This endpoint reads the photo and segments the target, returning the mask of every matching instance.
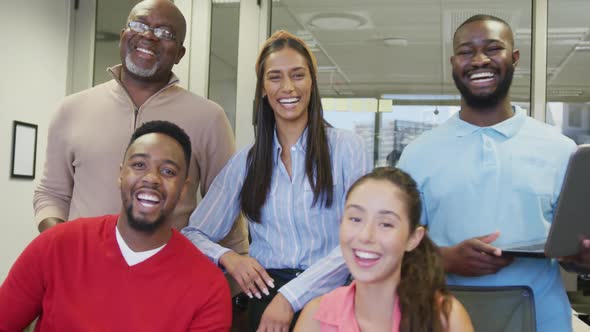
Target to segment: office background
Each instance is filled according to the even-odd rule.
[[[175,0],[188,20],[189,29],[185,43],[189,51],[174,71],[180,77],[182,86],[214,100],[223,106],[235,131],[237,146],[241,147],[252,141],[251,113],[255,79],[253,67],[259,46],[270,32],[282,28],[297,34],[310,44],[319,61],[319,82],[327,118],[333,125],[356,131],[364,137],[377,165],[392,164],[405,145],[420,133],[433,127],[458,110],[459,99],[450,74],[451,36],[458,23],[475,13],[490,13],[506,19],[514,29],[516,46],[522,51],[521,61],[515,74],[512,92],[514,101],[528,110],[536,118],[556,125],[579,143],[590,142],[590,29],[590,2],[585,0],[366,0],[261,0],[259,5],[256,0]],[[0,82],[0,186],[0,281],[4,279],[11,265],[24,248],[38,233],[33,218],[32,197],[35,181],[10,179],[12,120],[38,124],[37,175],[39,179],[45,158],[47,128],[53,111],[64,96],[107,80],[105,67],[118,63],[118,37],[130,8],[138,1],[126,0],[28,0],[4,2],[0,5],[0,27],[3,50],[0,54],[4,74]]]

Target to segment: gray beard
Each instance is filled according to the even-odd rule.
[[[125,60],[126,68],[133,74],[139,77],[148,78],[153,76],[156,72],[158,68],[157,64],[148,69],[144,69],[139,67],[135,65],[131,59],[131,56],[128,54],[125,58]]]

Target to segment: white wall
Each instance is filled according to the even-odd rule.
[[[0,5],[0,25],[2,50],[0,57],[3,71],[0,83],[0,282],[3,281],[14,261],[27,244],[38,234],[33,220],[32,201],[34,182],[29,180],[20,180],[10,179],[10,169],[12,130],[12,122],[16,120],[38,124],[38,136],[36,176],[39,178],[44,160],[48,122],[51,114],[60,100],[65,96],[67,67],[68,43],[68,27],[70,8],[70,0],[28,0],[26,1],[3,1]]]
[[[94,0],[80,1],[78,24],[70,31],[70,13],[73,0],[27,0],[23,1],[1,1],[0,6],[0,31],[5,31],[0,40],[3,46],[0,56],[0,62],[4,71],[0,83],[0,283],[4,280],[11,266],[27,244],[38,234],[33,218],[32,199],[35,182],[28,180],[10,179],[10,167],[12,132],[12,122],[15,120],[37,124],[39,128],[38,135],[36,177],[40,178],[45,157],[47,130],[51,115],[60,101],[66,94],[68,83],[72,92],[88,87],[94,48],[88,36],[94,35]],[[251,124],[254,75],[252,68],[260,43],[266,39],[268,2],[264,1],[261,9],[254,0],[247,0],[242,3],[240,17],[240,57],[238,84],[237,112],[236,117],[237,145],[242,146],[252,141],[253,134]],[[187,34],[187,48],[198,51],[188,53],[175,71],[180,76],[184,86],[201,95],[207,95],[210,27],[210,0],[176,0],[177,4],[185,14],[193,33]],[[68,41],[70,35],[77,40],[76,56],[70,56]],[[68,60],[75,69],[68,81]],[[89,45],[79,45],[85,41]]]

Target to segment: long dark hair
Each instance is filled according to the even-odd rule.
[[[451,308],[451,301],[450,294],[446,288],[444,271],[437,247],[430,239],[426,233],[419,245],[411,251],[405,253],[402,260],[400,282],[397,289],[402,315],[400,331],[430,331],[439,332],[444,330],[441,321],[441,313],[447,321]],[[386,181],[397,187],[404,193],[406,206],[409,214],[410,228],[410,235],[420,226],[422,204],[416,182],[405,172],[396,168],[382,167],[376,169],[360,178],[351,186],[347,194],[347,198],[354,189],[368,180]]]
[[[255,123],[255,141],[248,153],[247,162],[247,172],[240,195],[240,201],[242,212],[251,220],[255,222],[261,222],[261,210],[266,201],[270,188],[273,166],[273,141],[275,126],[275,117],[267,98],[263,98],[263,93],[265,62],[270,54],[281,50],[287,47],[296,51],[306,59],[312,82],[312,87],[308,112],[307,135],[307,146],[305,160],[305,171],[311,187],[314,193],[313,205],[319,202],[323,203],[325,207],[330,207],[333,202],[333,183],[330,153],[317,81],[317,65],[315,57],[302,40],[290,33],[282,30],[273,34],[265,43],[260,52],[256,62],[256,70],[257,80],[254,105]]]

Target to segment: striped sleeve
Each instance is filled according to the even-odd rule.
[[[243,183],[246,159],[248,148],[245,148],[234,156],[226,165],[217,176],[211,185],[207,193],[190,217],[188,226],[181,231],[189,240],[216,264],[221,256],[230,250],[216,243],[227,235],[238,215],[240,209],[239,196]]]

